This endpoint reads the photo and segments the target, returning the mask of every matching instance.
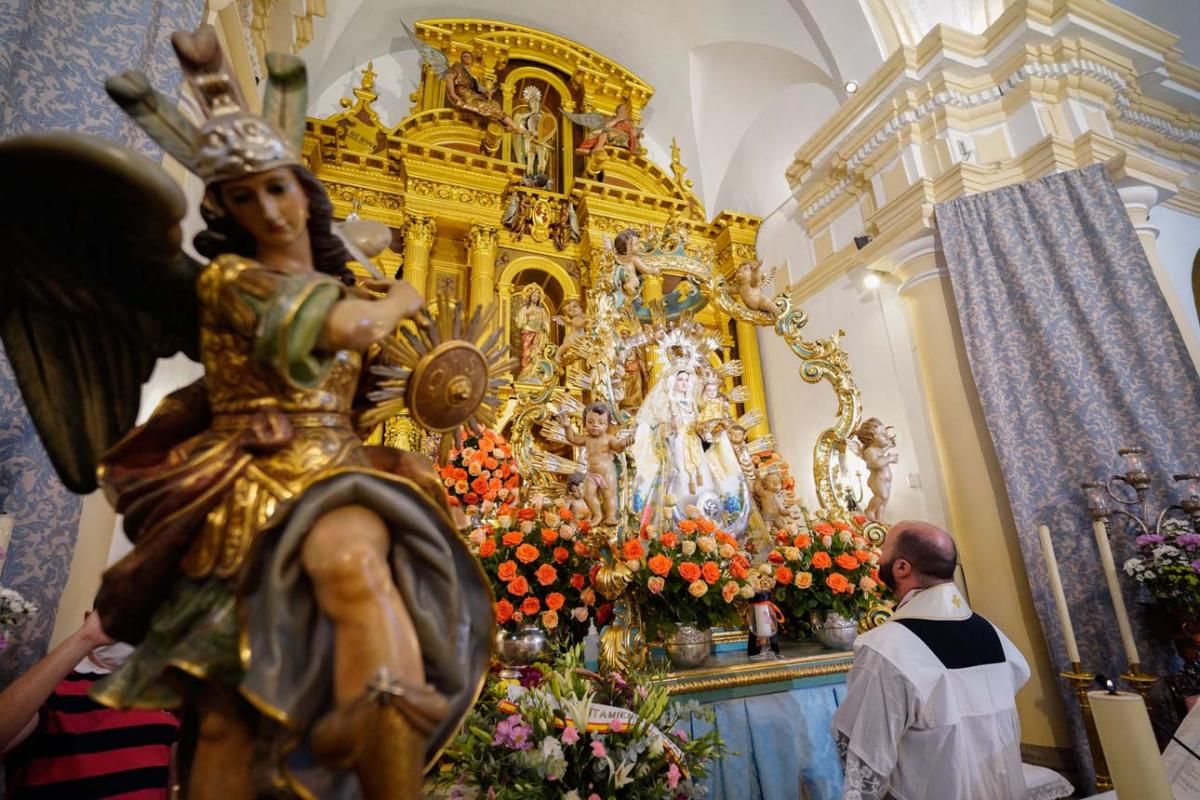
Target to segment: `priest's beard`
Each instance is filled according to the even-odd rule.
[[[893,574],[894,559],[890,561],[881,563],[878,570],[879,577],[882,581],[892,592],[896,592],[896,585],[894,573]]]

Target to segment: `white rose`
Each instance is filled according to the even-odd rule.
[[[581,606],[572,610],[571,615],[576,621],[583,622],[587,620],[588,616],[588,608]]]
[[[641,568],[641,563],[639,559],[630,559],[625,562],[627,567],[633,572],[637,572]]]
[[[823,548],[828,549],[832,546],[833,540],[832,536],[828,535],[824,535],[821,537],[821,541]]]
[[[696,543],[691,540],[684,540],[681,544],[681,552],[686,556],[690,556],[694,554],[696,550]]]
[[[721,545],[718,549],[719,556],[724,559],[730,559],[735,555],[735,551],[734,547],[726,543]]]
[[[798,548],[793,546],[783,548],[783,556],[790,561],[795,561],[800,559],[800,552]]]
[[[754,596],[755,592],[754,588],[751,584],[746,584],[741,587],[740,594],[744,599],[750,599]]]
[[[774,575],[774,568],[772,564],[765,562],[758,567],[761,572],[766,575]]]
[[[481,528],[475,528],[470,534],[468,538],[471,543],[478,546],[483,542],[486,537],[486,532]]]
[[[847,531],[839,531],[837,535],[838,541],[843,544],[850,544],[852,540],[852,534]]]

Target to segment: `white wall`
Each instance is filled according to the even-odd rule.
[[[1200,247],[1200,219],[1164,206],[1158,206],[1151,210],[1149,222],[1160,230],[1157,243],[1160,260],[1166,271],[1171,286],[1162,289],[1175,292],[1182,299],[1183,319],[1176,318],[1181,328],[1188,327],[1200,338],[1200,320],[1197,316],[1191,285],[1193,264]]]

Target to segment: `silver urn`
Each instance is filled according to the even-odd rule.
[[[846,617],[834,611],[810,611],[810,622],[817,640],[828,649],[843,651],[851,650],[858,634],[858,621]]]
[[[707,629],[701,629],[691,625],[680,625],[664,642],[664,648],[671,663],[678,667],[688,668],[701,666],[708,657],[711,647],[711,631]]]
[[[547,650],[548,640],[545,632],[537,626],[527,625],[517,630],[499,630],[496,636],[495,645],[497,659],[508,668],[529,666],[542,659]]]

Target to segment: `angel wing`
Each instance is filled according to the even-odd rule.
[[[573,122],[582,126],[590,131],[602,129],[612,118],[599,112],[587,112],[583,113],[563,111],[562,113]]]
[[[402,25],[413,44],[420,54],[423,63],[429,65],[431,69],[439,79],[443,79],[450,68],[449,58],[441,51],[418,38],[410,28],[401,20]]]
[[[765,269],[760,266],[758,270],[760,278],[758,284],[758,288],[762,289],[768,286],[773,280],[779,265],[775,265]]]
[[[195,281],[201,266],[181,252],[179,224],[186,212],[186,201],[177,184],[159,166],[139,154],[99,138],[79,133],[56,132],[11,138],[0,143],[0,239],[8,247],[0,265],[0,338],[34,423],[53,465],[67,488],[82,494],[95,490],[98,459],[133,426],[139,408],[141,384],[150,376],[157,359],[181,350],[194,357],[199,349]]]

